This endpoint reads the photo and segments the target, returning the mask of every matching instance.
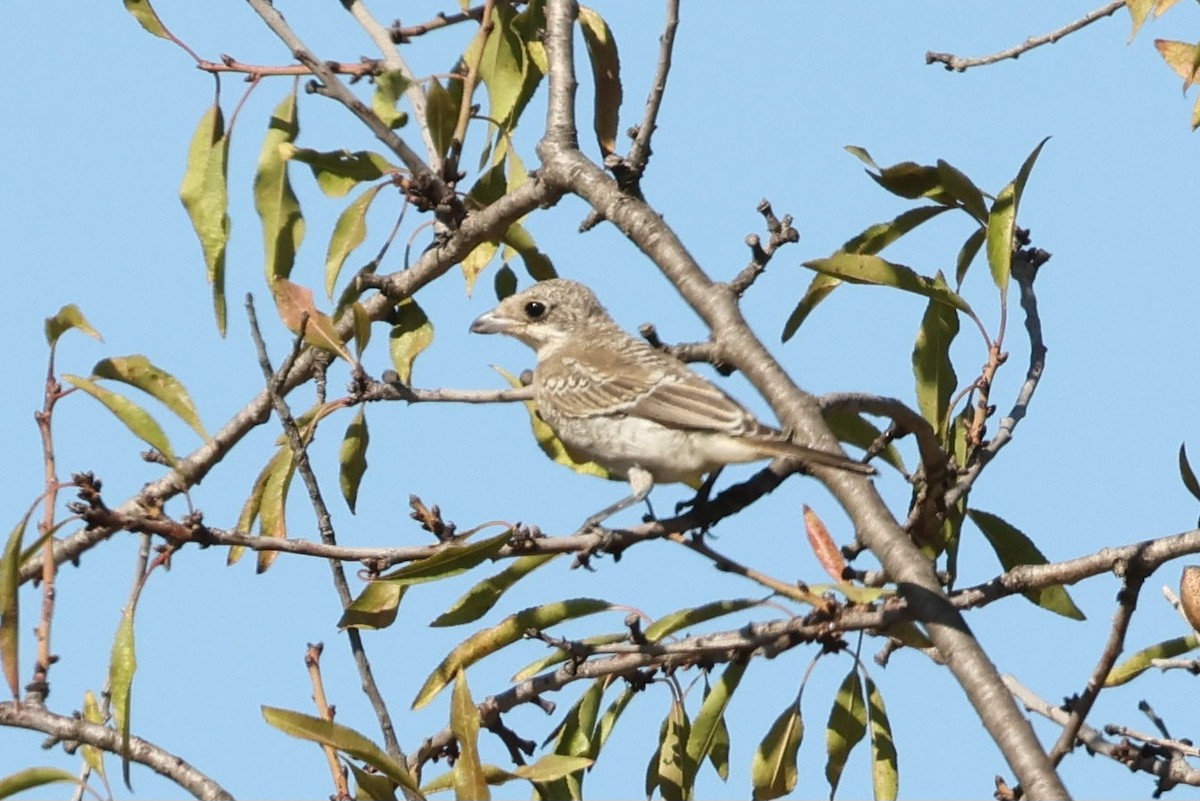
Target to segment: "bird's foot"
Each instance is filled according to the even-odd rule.
[[[575,536],[588,536],[594,538],[593,542],[576,552],[575,559],[571,566],[571,570],[580,567],[594,572],[595,568],[591,564],[591,557],[610,554],[615,561],[619,561],[623,548],[614,547],[615,539],[615,531],[604,527],[589,519],[575,532]]]

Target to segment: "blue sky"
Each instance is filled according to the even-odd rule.
[[[746,316],[810,392],[865,391],[913,400],[910,354],[923,302],[874,288],[842,288],[784,345],[778,332],[811,277],[800,262],[831,254],[845,239],[907,207],[870,182],[844,145],[866,146],[879,162],[948,160],[993,193],[1009,181],[1033,146],[1050,135],[1021,204],[1021,222],[1053,256],[1037,283],[1049,353],[1046,377],[1016,438],[976,486],[971,505],[1000,515],[1032,536],[1051,560],[1192,528],[1197,510],[1178,479],[1175,454],[1182,441],[1200,453],[1195,420],[1198,278],[1192,244],[1196,137],[1187,130],[1192,103],[1153,48],[1153,38],[1195,39],[1196,9],[1182,4],[1130,43],[1125,11],[1053,46],[961,75],[923,64],[926,49],[988,54],[1083,16],[1088,4],[1021,1],[1002,4],[932,2],[896,8],[867,3],[686,5],[645,193],[714,278],[731,278],[748,260],[743,237],[762,228],[754,207],[762,197],[795,218],[803,240],[781,252],[744,302]],[[10,344],[0,423],[6,454],[0,506],[14,522],[41,489],[40,449],[31,413],[40,406],[46,356],[41,321],[69,301],[80,305],[105,342],[68,334],[59,350],[59,370],[83,374],[101,357],[142,352],[187,384],[210,431],[219,428],[262,385],[240,299],[253,292],[277,362],[289,344],[266,293],[250,184],[270,109],[290,90],[286,78],[264,82],[238,119],[231,154],[230,332],[224,340],[215,332],[199,249],[177,196],[188,139],[211,98],[211,82],[179,49],[145,34],[117,3],[62,5],[19,1],[0,37],[11,71],[0,150],[7,155],[0,221],[9,286],[0,302]],[[260,719],[260,703],[311,711],[304,644],[324,640],[326,685],[341,723],[376,732],[336,622],[340,612],[323,563],[284,557],[259,577],[249,560],[227,569],[221,551],[186,549],[147,585],[139,609],[134,731],[186,757],[241,798],[326,797],[331,789],[318,749],[274,731]],[[372,439],[356,517],[336,497],[336,451],[347,417],[324,428],[313,450],[343,544],[423,544],[406,511],[413,492],[464,528],[497,518],[535,523],[549,533],[567,533],[624,489],[552,465],[534,446],[521,408],[377,405],[367,409]],[[899,752],[903,797],[990,796],[992,775],[1008,772],[950,676],[921,655],[902,652],[872,673],[887,702]],[[1018,598],[970,614],[969,621],[997,663],[1053,702],[1082,689],[1107,636],[1118,581],[1102,576],[1070,591],[1090,620],[1081,624],[1040,612]],[[626,328],[651,320],[668,342],[703,338],[703,329],[650,263],[609,227],[577,234],[584,204],[569,199],[527,224],[561,274],[588,282]],[[631,605],[654,617],[713,598],[760,594],[670,543],[654,543],[587,573],[555,563],[512,591],[489,620],[528,605],[585,594]],[[121,534],[60,574],[51,707],[70,712],[106,678],[109,645],[132,579],[137,539]],[[406,749],[445,724],[447,698],[411,714],[407,702],[442,655],[470,632],[424,627],[488,570],[408,593],[396,627],[364,636]],[[517,342],[467,335],[468,322],[494,304],[489,272],[470,297],[452,273],[417,297],[436,325],[436,341],[415,366],[417,386],[499,387],[492,363],[518,373],[532,358]],[[813,506],[842,542],[852,536],[847,522],[817,482],[793,479],[747,513],[716,528],[717,548],[790,579],[823,580],[802,536],[801,505]],[[142,446],[88,398],[70,397],[55,415],[59,472],[95,471],[114,505],[161,472],[136,458]],[[752,665],[730,708],[732,780],[703,774],[698,797],[746,796],[752,749],[798,685],[813,652],[805,647]],[[203,57],[283,64],[288,54],[243,3],[155,3],[166,23]],[[659,685],[637,698],[585,787],[594,798],[636,796],[670,695]],[[1136,704],[1145,698],[1180,736],[1197,736],[1194,677],[1167,673],[1103,694],[1089,722],[1151,730]],[[621,131],[640,119],[663,16],[657,4],[597,4],[620,44],[625,94]],[[263,426],[191,495],[210,524],[230,527],[279,430]],[[845,656],[822,659],[804,692],[799,797],[824,796],[824,726],[833,692],[851,665]],[[320,57],[352,61],[371,50],[351,19],[332,4],[278,4]],[[319,288],[325,243],[343,204],[323,199],[304,170],[294,171],[309,230],[293,278]],[[343,109],[316,96],[301,96],[301,147],[376,148]],[[1152,780],[1074,753],[1062,773],[1078,798],[1148,796]],[[965,221],[944,218],[887,253],[923,272],[951,271]],[[1149,581],[1128,642],[1130,649],[1185,633],[1157,589],[1179,579],[1171,565]],[[40,735],[0,729],[0,776],[32,763],[74,767],[79,759],[39,749]],[[446,71],[472,31],[459,25],[404,50],[417,75]],[[469,676],[477,697],[502,690],[509,675],[544,651],[533,642],[481,664]],[[981,536],[965,534],[959,582],[977,583],[999,570]],[[979,263],[963,291],[994,328],[995,291]],[[1010,362],[996,384],[1005,410],[1027,357],[1013,325]],[[965,325],[953,352],[961,378],[984,362],[979,340]],[[864,747],[848,765],[840,796],[861,797],[871,792]],[[540,741],[553,721],[525,708],[505,718],[523,735]],[[426,20],[442,6],[373,4],[382,19]],[[177,788],[135,768],[136,797],[177,797]],[[907,487],[892,474],[878,480],[894,510],[904,509]],[[520,143],[530,166],[541,100],[533,102]],[[310,511],[292,504],[292,536],[314,536]],[[177,451],[191,451],[196,438],[161,415]],[[376,375],[390,366],[379,335],[365,365]],[[736,377],[728,389],[765,416],[765,405]],[[688,493],[668,486],[653,495],[661,510]],[[376,247],[388,217],[377,213],[364,254]],[[223,81],[227,114],[245,84]],[[614,617],[565,630],[619,629]],[[504,762],[500,744],[485,740],[485,759]],[[587,88],[581,91],[581,122],[589,128]],[[39,596],[26,587],[23,608],[35,610]],[[496,796],[527,797],[515,784]],[[1058,731],[1038,720],[1044,742]],[[397,249],[383,269],[401,268]],[[34,649],[23,640],[23,670]]]

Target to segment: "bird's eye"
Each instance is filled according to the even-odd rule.
[[[537,301],[531,301],[525,304],[524,310],[527,316],[531,320],[536,320],[542,318],[548,309],[544,303]]]

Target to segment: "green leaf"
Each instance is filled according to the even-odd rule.
[[[502,240],[505,245],[515,251],[521,258],[528,274],[536,281],[550,280],[557,277],[557,273],[549,257],[539,250],[532,236],[525,227],[517,223],[513,223],[507,230]],[[506,254],[505,260],[509,259]]]
[[[391,318],[392,327],[389,336],[389,350],[393,365],[402,383],[410,384],[415,359],[432,344],[435,329],[423,310],[413,298],[406,298],[396,307]]]
[[[268,483],[274,473],[285,466],[281,463],[286,459],[290,459],[291,452],[290,448],[285,447],[279,449],[273,457],[260,472],[255,481],[251,493],[243,505],[236,524],[236,529],[240,532],[249,534],[261,511],[263,498]],[[243,546],[235,546],[230,549],[227,559],[227,565],[231,565],[237,562],[245,550]]]
[[[395,782],[380,774],[364,770],[348,759],[345,763],[354,777],[356,788],[355,798],[360,800],[365,798],[371,801],[397,801],[394,790]]]
[[[372,327],[372,321],[365,307],[361,303],[355,302],[350,305],[353,318],[356,358],[361,361],[361,357],[367,346],[371,337]]]
[[[804,726],[797,703],[793,700],[776,719],[756,749],[752,760],[751,775],[754,801],[767,801],[787,795],[795,789],[798,780],[797,753],[803,738]]]
[[[645,629],[644,636],[650,642],[655,643],[682,629],[730,614],[761,605],[762,600],[750,598],[714,601],[697,607],[681,609],[660,618]]]
[[[786,342],[793,336],[813,309],[838,287],[844,282],[839,278],[821,273],[817,273],[813,278],[804,295],[785,323],[781,337],[781,341]]]
[[[843,147],[847,152],[854,156],[867,165],[868,168],[877,172],[881,169],[873,159],[865,148],[858,146],[848,145]]]
[[[1038,144],[1026,159],[1014,180],[1001,191],[994,202],[987,218],[987,255],[994,282],[1002,294],[1006,294],[1011,273],[1011,264],[1015,241],[1016,219],[1019,205],[1027,180],[1037,158],[1049,137]]]
[[[102,337],[90,324],[76,304],[67,304],[62,307],[56,315],[45,319],[44,327],[46,339],[49,346],[54,347],[58,339],[68,330],[77,329],[99,341],[103,341]]]
[[[340,273],[348,256],[364,242],[367,234],[366,214],[371,204],[385,184],[380,184],[368,188],[339,215],[327,248],[325,264],[326,292],[331,299]]]
[[[100,361],[92,369],[93,376],[118,381],[140,389],[160,401],[205,440],[210,439],[200,420],[195,404],[183,384],[170,374],[153,364],[144,355],[132,355],[124,357],[111,357]]]
[[[1185,444],[1181,444],[1179,455],[1179,468],[1182,481],[1185,487],[1194,498],[1200,501],[1200,485],[1187,457]]]
[[[455,679],[451,705],[451,729],[458,743],[458,755],[454,764],[455,786],[455,797],[460,801],[486,800],[490,798],[488,783],[485,779],[478,749],[478,741],[480,726],[480,714],[471,697],[464,671],[459,670]]]
[[[608,677],[601,677],[592,681],[564,716],[547,740],[554,739],[554,753],[559,755],[594,759],[599,750],[599,745],[596,740],[596,721],[599,707],[604,691],[612,680]],[[562,798],[582,799],[583,769],[578,769],[549,781],[539,783],[535,788],[537,797],[545,799]]]
[[[439,158],[444,158],[450,150],[461,104],[462,86],[461,79],[453,78],[447,79],[451,89],[444,88],[438,78],[432,77],[426,93],[426,124],[435,149]]]
[[[595,760],[587,757],[561,754],[546,754],[532,764],[519,766],[514,769],[513,775],[534,782],[547,782],[556,780],[568,775],[582,771],[594,764]]]
[[[355,512],[357,497],[361,480],[368,466],[366,453],[369,442],[369,433],[365,416],[365,406],[361,406],[347,428],[339,453],[339,482],[341,490],[351,512]]]
[[[591,64],[594,83],[594,129],[602,155],[606,156],[615,153],[617,131],[619,123],[619,112],[623,97],[620,76],[620,62],[617,46],[610,28],[600,14],[590,8],[581,5],[578,9],[578,17]]]
[[[712,754],[722,735],[722,731],[727,739],[728,733],[724,726],[726,709],[749,663],[738,660],[729,663],[718,680],[704,697],[701,707],[691,728],[686,745],[686,753],[691,763],[698,767],[702,762]]]
[[[803,265],[820,273],[855,283],[889,286],[933,299],[970,314],[972,310],[966,300],[950,289],[943,279],[921,276],[909,267],[887,261],[875,255],[843,253],[839,252],[828,258],[805,262]]]
[[[481,659],[523,638],[528,629],[545,629],[564,621],[597,613],[611,608],[611,603],[602,600],[587,598],[575,598],[525,609],[506,618],[496,625],[477,632],[462,642],[448,654],[426,680],[413,702],[412,709],[418,709],[429,703],[446,685],[460,669],[465,669]]]
[[[869,709],[873,788],[875,801],[893,801],[898,795],[898,757],[883,698],[873,681],[868,677],[865,682]]]
[[[1000,561],[1004,571],[1023,564],[1033,565],[1046,564],[1047,560],[1030,538],[1022,532],[997,516],[975,509],[968,509],[967,515],[985,535]],[[1024,596],[1035,604],[1068,618],[1076,620],[1084,620],[1085,616],[1072,601],[1064,586],[1059,583],[1025,591]]]
[[[146,411],[128,399],[102,387],[89,379],[65,373],[63,379],[100,401],[138,438],[162,454],[170,463],[174,463],[176,459],[167,437],[158,424]]]
[[[306,230],[298,200],[292,187],[288,173],[287,149],[280,146],[293,144],[299,132],[295,89],[274,110],[259,159],[254,185],[255,207],[262,221],[267,279],[269,284],[280,278],[287,278],[290,274]]]
[[[1200,647],[1200,634],[1193,632],[1188,635],[1160,642],[1140,650],[1112,669],[1105,681],[1104,687],[1112,687],[1122,685],[1130,681],[1153,666],[1153,661],[1157,659],[1172,659]]]
[[[395,582],[371,581],[345,610],[337,625],[339,629],[350,628],[377,630],[386,628],[393,624],[397,616],[398,607],[407,589],[408,585]]]
[[[935,206],[922,206],[905,211],[892,220],[871,226],[844,244],[841,249],[842,252],[872,255],[877,254],[896,241],[922,224],[949,210],[948,206],[939,205]]]
[[[566,662],[574,656],[569,652],[561,649],[556,649],[523,667],[514,674],[510,680],[513,683],[523,682],[533,677],[552,666]],[[578,642],[585,647],[592,647],[608,645],[628,640],[628,632],[617,632],[604,634],[586,636]]]
[[[430,623],[434,627],[444,627],[460,625],[477,620],[490,610],[505,592],[518,581],[541,566],[556,558],[560,554],[534,554],[517,558],[500,572],[477,583],[453,604],[447,611]]]
[[[286,509],[286,499],[295,472],[296,462],[290,446],[285,444],[279,450],[276,456],[268,466],[261,495],[259,508],[260,536],[287,538]],[[278,556],[279,551],[263,550],[257,553],[256,572],[261,574],[267,570]]]
[[[979,222],[985,223],[988,213],[984,200],[984,195],[969,177],[949,163],[939,159],[936,167],[941,184],[952,197],[960,203],[961,207]]]
[[[481,273],[494,258],[499,249],[499,243],[494,241],[483,241],[468,253],[459,264],[466,280],[467,295],[472,294],[476,280]]]
[[[124,0],[125,7],[145,30],[157,37],[169,40],[172,38],[150,4],[148,0]]]
[[[282,159],[299,161],[308,164],[323,193],[329,197],[343,197],[361,182],[374,181],[399,170],[382,155],[371,151],[319,151],[297,147],[289,143],[280,145],[279,152]]]
[[[225,294],[226,250],[230,235],[231,221],[228,212],[228,174],[229,136],[225,130],[222,112],[217,102],[202,117],[190,143],[184,176],[179,191],[179,195],[199,240],[204,258],[208,282],[212,285],[214,310],[219,334],[225,336],[227,323],[227,307]]]
[[[27,790],[54,783],[68,783],[76,785],[84,784],[72,774],[59,768],[51,767],[35,766],[19,770],[6,776],[0,777],[0,799],[9,798]]]
[[[970,234],[961,247],[956,260],[955,281],[956,289],[960,289],[968,270],[986,239],[987,229],[981,226]]]
[[[19,568],[24,534],[30,516],[29,511],[9,534],[0,561],[0,665],[14,700],[20,701],[19,661],[19,591],[20,583]]]
[[[130,785],[129,773],[130,769],[129,752],[131,725],[131,686],[137,666],[134,625],[137,595],[124,607],[121,620],[115,635],[111,650],[107,683],[114,726],[120,732],[121,738],[122,773],[126,786]]]
[[[85,693],[82,711],[82,716],[85,721],[97,725],[105,725],[105,715],[96,696],[92,691],[88,689]],[[99,775],[107,783],[107,775],[104,760],[104,751],[93,745],[82,743],[81,750],[84,758],[89,767]]]
[[[854,748],[865,736],[867,725],[867,713],[860,676],[856,666],[851,668],[836,694],[827,725],[826,738],[827,761],[825,772],[831,791],[831,798],[835,795],[840,778],[850,754]]]
[[[260,709],[267,723],[291,736],[334,748],[339,751],[364,762],[395,781],[402,787],[419,796],[420,792],[407,767],[387,754],[362,734],[348,727],[316,717],[297,712],[263,705]]]
[[[594,757],[598,756],[615,727],[616,723],[636,692],[631,685],[627,685],[620,695],[612,701],[597,723],[593,740],[593,749],[592,753]]]
[[[912,355],[912,363],[918,409],[942,439],[946,436],[948,420],[951,413],[950,402],[957,385],[957,377],[949,353],[950,347],[959,330],[958,313],[954,308],[930,299],[918,331]],[[944,281],[939,271],[935,280]]]
[[[510,528],[500,534],[490,538],[473,543],[457,543],[444,547],[432,556],[414,562],[391,573],[379,577],[376,581],[385,581],[408,585],[438,580],[461,574],[488,560],[493,559],[510,540],[514,530]]]
[[[494,277],[494,288],[497,300],[503,300],[513,294],[517,291],[517,281],[514,271],[505,263],[496,273]]]
[[[564,465],[579,473],[615,480],[605,468],[595,462],[581,459],[572,454],[537,413],[535,403],[531,400],[525,403],[536,440],[544,453],[557,463]],[[516,377],[501,368],[492,366],[499,373],[515,388],[521,387],[521,383]]]
[[[479,76],[486,88],[489,100],[487,115],[506,129],[511,129],[522,104],[527,72],[526,49],[518,34],[512,27],[514,11],[504,3],[493,7],[492,15],[493,27],[482,46],[482,53],[479,57]],[[469,64],[476,56],[480,45],[477,36],[464,55],[464,60]]]
[[[685,747],[690,735],[690,725],[684,705],[681,700],[673,700],[659,748],[657,763],[658,785],[664,801],[683,801],[691,798],[697,765],[690,760]]]
[[[376,88],[372,100],[372,109],[380,119],[390,128],[394,129],[402,127],[407,121],[407,113],[397,110],[396,104],[411,84],[400,70],[389,70],[374,78]]]

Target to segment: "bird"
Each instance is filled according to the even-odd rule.
[[[510,335],[536,352],[532,383],[536,412],[578,461],[592,461],[629,483],[632,494],[590,516],[579,530],[586,533],[613,515],[646,499],[656,484],[682,482],[698,487],[702,478],[729,464],[746,463],[782,456],[796,459],[803,465],[821,465],[868,475],[876,473],[873,467],[840,454],[791,442],[783,432],[762,423],[747,409],[706,378],[670,354],[626,332],[613,319],[590,288],[576,281],[558,278],[545,280],[507,298],[471,323],[471,333]]]

